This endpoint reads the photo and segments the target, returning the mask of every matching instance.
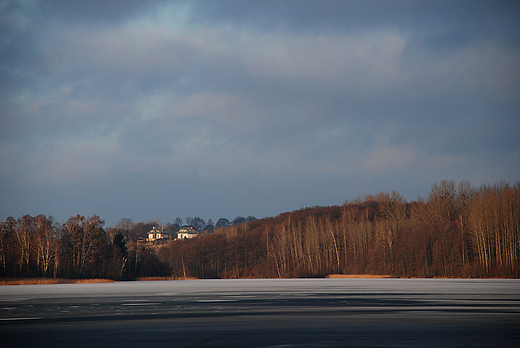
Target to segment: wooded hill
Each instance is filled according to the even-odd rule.
[[[520,181],[513,185],[502,183],[475,188],[468,182],[442,181],[433,185],[426,199],[408,202],[397,192],[377,194],[347,202],[341,206],[306,208],[272,217],[215,229],[213,233],[200,235],[197,239],[171,241],[152,248],[145,247],[133,232],[119,228],[102,229],[103,221],[97,216],[87,218],[77,215],[61,225],[46,216],[10,218],[0,224],[0,277],[37,277],[133,279],[138,277],[163,276],[178,278],[230,278],[319,277],[331,274],[360,274],[389,275],[397,277],[497,277],[520,278]]]
[[[341,206],[307,208],[241,225],[216,230],[212,235],[187,241],[174,241],[159,251],[159,258],[173,276],[202,278],[319,277],[334,273],[388,275],[399,277],[519,277],[520,233],[520,182],[513,186],[503,183],[475,188],[468,182],[443,181],[433,185],[427,199],[408,203],[396,192],[374,195],[348,202]]]

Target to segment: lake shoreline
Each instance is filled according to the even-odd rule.
[[[166,281],[189,280],[197,280],[200,278],[188,277],[140,277],[136,279],[120,280],[105,279],[101,278],[83,279],[46,278],[12,278],[0,279],[0,286],[21,285],[41,285],[64,284],[77,284],[100,283],[130,282],[151,281]],[[399,279],[399,277],[388,275],[355,274],[354,274],[331,274],[319,278],[328,279]],[[404,279],[408,278],[423,279],[517,279],[515,278],[474,278],[452,277],[435,277],[431,278],[409,277],[400,277]],[[278,278],[236,278],[239,279],[280,279]],[[289,279],[309,279],[307,278],[286,278]]]

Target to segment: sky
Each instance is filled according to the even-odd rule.
[[[339,205],[358,197],[397,190],[408,202],[427,195],[432,185],[441,180],[469,181],[476,186],[504,181],[514,184],[520,179],[520,1],[439,1],[418,0],[386,1],[269,0],[255,1],[45,0],[0,0],[0,217],[46,214],[61,222],[77,214],[87,216],[98,215],[111,227],[124,217],[136,222],[156,219],[165,222],[197,216],[206,220],[242,216],[268,217],[305,207]]]

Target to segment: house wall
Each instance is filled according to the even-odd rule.
[[[178,239],[188,239],[192,238],[197,237],[197,234],[193,233],[189,233],[179,232],[177,236]]]

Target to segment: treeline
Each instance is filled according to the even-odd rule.
[[[238,216],[231,221],[225,218],[220,218],[214,227],[211,219],[207,221],[199,217],[175,218],[173,222],[169,222],[163,225],[158,221],[152,221],[135,223],[129,218],[121,219],[114,228],[104,229],[104,222],[97,214],[91,217],[73,216],[63,223],[57,222],[53,217],[42,215],[34,216],[26,215],[17,219],[10,217],[0,223],[0,277],[19,278],[32,278],[32,277],[77,279],[88,278],[101,278],[118,280],[154,276],[164,276],[169,274],[169,268],[158,259],[157,250],[161,245],[151,245],[144,241],[148,232],[154,227],[162,227],[174,235],[184,223],[194,226],[196,230],[201,230],[201,235],[212,232],[215,227],[228,227],[257,220],[252,216],[244,217]]]
[[[518,278],[520,274],[520,181],[513,186],[503,183],[475,188],[468,182],[443,181],[433,185],[427,198],[408,203],[398,192],[378,194],[348,202],[341,206],[307,208],[277,216],[223,229],[216,229],[212,235],[187,241],[174,241],[159,251],[160,260],[174,277],[220,278],[265,277],[317,277],[335,273],[389,275],[400,277],[499,277]]]
[[[520,181],[513,185],[502,183],[475,188],[468,182],[442,181],[433,185],[426,199],[408,202],[397,192],[376,194],[356,199],[339,206],[306,208],[257,221],[254,217],[236,219],[232,222],[221,220],[207,233],[191,240],[177,240],[155,245],[143,242],[142,238],[156,223],[134,223],[128,219],[122,219],[115,228],[103,229],[104,222],[96,215],[88,218],[78,215],[61,224],[43,215],[33,217],[27,215],[17,219],[11,217],[0,223],[0,277],[45,277],[131,279],[154,276],[212,278],[318,277],[334,273],[388,275],[399,277],[497,277],[520,278]],[[180,218],[173,222],[164,226],[172,230],[179,229]],[[201,218],[186,218],[188,222],[206,223]]]
[[[0,277],[41,277],[84,278],[101,278],[120,279],[122,271],[126,267],[128,251],[126,247],[125,237],[120,233],[110,236],[103,228],[104,222],[97,215],[87,218],[79,215],[72,217],[65,223],[59,223],[52,218],[44,215],[32,216],[26,215],[17,219],[10,217],[0,224]]]

